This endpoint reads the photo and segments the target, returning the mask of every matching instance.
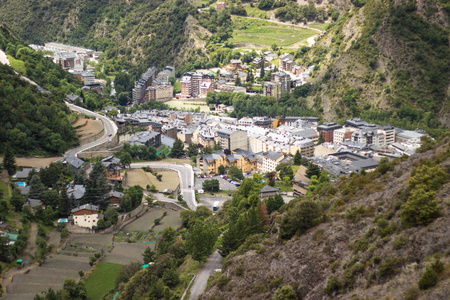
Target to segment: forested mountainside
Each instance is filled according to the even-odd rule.
[[[0,25],[0,49],[6,52],[14,65],[18,66],[22,74],[33,80],[49,91],[45,92],[39,91],[37,87],[20,78],[11,67],[0,64],[0,153],[4,152],[8,146],[16,155],[35,154],[39,155],[46,154],[61,154],[68,149],[78,144],[78,139],[68,119],[70,112],[64,103],[65,93],[73,92],[80,83],[75,81],[73,77],[59,66],[54,64],[41,54],[24,45],[21,41],[15,38],[5,26]]]
[[[340,177],[334,184],[322,181],[322,176],[312,195],[293,200],[272,214],[268,232],[248,236],[238,249],[225,256],[223,270],[208,281],[207,291],[200,299],[404,299],[448,299],[450,295],[450,149],[447,140],[445,145],[408,158],[397,159],[392,162],[382,161],[375,172]],[[239,225],[232,222],[236,207],[234,202],[235,197],[220,213],[230,221],[228,229],[234,237],[225,231],[221,251],[228,250],[233,243],[227,243],[224,248],[225,240],[238,242],[244,233],[236,230]]]
[[[184,35],[185,27],[185,21],[190,7],[184,0],[102,0],[96,1],[84,0],[78,1],[54,0],[41,1],[13,0],[0,0],[0,20],[9,25],[11,29],[27,42],[41,44],[51,41],[58,41],[73,45],[83,46],[105,52],[102,61],[102,66],[105,73],[120,71],[124,69],[128,70],[133,74],[146,69],[151,65],[160,66],[174,62],[186,39]]]
[[[369,0],[360,8],[343,15],[302,59],[305,63],[310,62],[318,65],[317,81],[309,103],[323,112],[327,119],[337,119],[360,116],[369,121],[380,123],[390,122],[402,128],[421,128],[436,136],[448,131],[450,117],[450,71],[449,20],[450,4],[447,0],[431,1],[425,0],[415,1]]]

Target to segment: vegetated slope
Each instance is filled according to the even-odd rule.
[[[150,1],[138,0],[129,1],[125,0],[101,0],[97,1],[83,0],[74,2],[63,0],[49,0],[45,1],[3,0],[0,4],[0,19],[11,27],[21,38],[30,43],[37,43],[41,44],[52,41],[58,41],[75,45],[84,46],[105,52],[101,60],[105,64],[98,67],[107,73],[126,69],[134,73],[147,69],[149,65],[161,66],[173,62],[186,40],[185,35],[185,20],[190,7],[182,0],[154,0]]]
[[[71,75],[50,61],[41,54],[37,53],[12,36],[8,29],[0,25],[0,49],[4,50],[24,66],[25,74],[42,86],[52,91],[52,93],[40,93],[36,87],[21,79],[11,67],[1,64],[0,65],[0,153],[4,151],[7,146],[12,148],[15,153],[20,155],[31,154],[61,154],[78,143],[78,139],[68,119],[70,111],[63,102],[65,92],[74,91],[77,84]]]
[[[414,156],[403,162],[399,159],[392,162],[383,161],[376,172],[340,177],[335,188],[327,182],[312,197],[305,197],[301,200],[294,200],[284,207],[284,214],[275,216],[276,223],[265,238],[261,235],[250,236],[237,251],[231,253],[225,258],[223,271],[209,281],[210,288],[201,299],[419,299],[448,299],[450,292],[450,176],[450,149],[447,141],[445,146]],[[324,214],[316,220],[312,218],[315,205]],[[319,225],[308,230],[316,221]]]
[[[413,1],[369,0],[363,7],[341,17],[333,28],[328,30],[327,34],[303,57],[303,61],[320,65],[314,96],[310,98],[310,104],[323,111],[328,119],[337,119],[360,116],[371,121],[383,123],[391,122],[398,126],[412,129],[419,128],[426,129],[430,134],[437,136],[444,133],[442,126],[449,126],[449,93],[450,77],[449,66],[450,58],[449,35],[449,10],[447,1]]]

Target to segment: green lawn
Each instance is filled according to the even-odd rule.
[[[24,62],[20,60],[16,60],[15,58],[10,55],[8,55],[8,58],[10,62],[12,68],[21,73],[24,74],[26,73],[26,68],[25,70]]]
[[[195,0],[192,2],[192,6],[197,7],[202,7],[203,3],[204,5],[204,7],[210,6],[209,5],[210,2],[207,0]]]
[[[308,25],[310,27],[319,29],[323,31],[327,29],[325,28],[331,23],[324,23],[314,22]]]
[[[174,85],[174,92],[176,93],[180,93],[181,91],[181,84],[180,80],[176,80],[176,81]]]
[[[276,24],[262,20],[249,19],[247,18],[233,16],[232,18],[234,23],[233,28],[233,37],[229,40],[234,43],[241,43],[258,45],[270,47],[273,43],[279,46],[289,46],[299,42],[305,40],[309,37],[317,34],[315,31],[287,25]]]
[[[88,300],[100,300],[112,289],[114,289],[116,279],[122,266],[123,265],[118,264],[102,262],[98,262],[96,269],[92,273],[87,280],[85,285],[87,290]]]
[[[3,199],[9,199],[11,196],[11,190],[8,184],[7,184],[0,180],[0,188],[3,192]]]

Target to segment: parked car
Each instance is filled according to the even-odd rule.
[[[191,188],[191,185],[188,185],[188,188]]]

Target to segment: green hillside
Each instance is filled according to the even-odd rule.
[[[420,1],[419,7],[412,1],[402,1],[396,5],[393,1],[372,0],[359,9],[342,16],[333,28],[329,29],[327,33],[301,60],[306,63],[313,63],[319,66],[316,84],[310,102],[323,111],[327,119],[339,119],[351,117],[362,117],[369,121],[380,123],[390,122],[397,126],[412,129],[421,128],[436,136],[448,133],[450,105],[448,90],[450,82],[449,64],[450,60],[450,49],[448,41],[450,31],[448,25],[450,21],[448,13],[438,2]]]
[[[14,57],[12,65],[20,65],[24,74],[52,93],[40,93],[37,88],[19,77],[14,71],[12,67],[0,64],[0,154],[4,151],[6,147],[11,147],[17,155],[35,154],[39,155],[52,154],[61,154],[78,143],[78,139],[68,119],[70,112],[63,102],[65,93],[74,90],[79,85],[70,74],[51,62],[41,54],[37,53],[12,36],[9,30],[1,25],[0,30],[0,49],[6,51],[10,57]]]

